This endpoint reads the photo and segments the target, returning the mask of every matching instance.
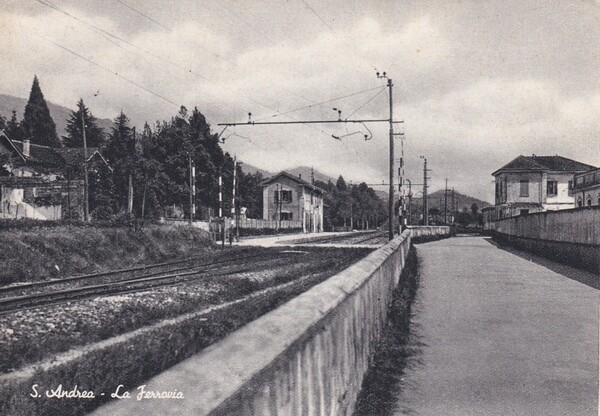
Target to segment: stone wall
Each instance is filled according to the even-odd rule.
[[[148,381],[146,388],[156,390],[177,390],[185,393],[185,400],[122,400],[99,409],[95,415],[133,414],[224,415],[351,415],[352,411],[373,351],[384,327],[393,290],[398,285],[400,274],[410,247],[411,232],[407,230],[400,236],[352,266],[249,324],[195,356]]]
[[[489,227],[493,237],[499,241],[505,242],[519,248],[550,258],[555,261],[569,264],[588,269],[596,273],[600,273],[600,206],[557,211],[551,211],[508,218],[501,220],[490,222]]]

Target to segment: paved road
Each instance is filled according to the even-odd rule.
[[[409,358],[402,381],[396,386],[397,408],[394,414],[428,415],[598,415],[598,393],[599,291],[547,268],[499,248],[483,237],[465,237],[445,240],[419,245],[417,249],[422,262],[420,288],[414,305],[411,326],[413,355]]]

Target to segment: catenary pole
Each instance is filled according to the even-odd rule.
[[[391,241],[394,237],[394,185],[393,181],[394,171],[394,151],[393,140],[394,134],[393,129],[393,125],[403,123],[403,121],[393,121],[393,104],[392,89],[393,85],[392,80],[388,78],[386,72],[381,73],[377,72],[376,74],[378,78],[384,78],[388,80],[387,85],[389,92],[389,114],[391,116],[387,119],[341,119],[341,117],[336,120],[308,120],[286,121],[278,121],[256,122],[251,120],[252,113],[248,113],[249,119],[247,123],[219,123],[216,125],[224,127],[222,134],[227,127],[263,125],[285,125],[308,124],[321,124],[344,123],[358,123],[362,124],[369,123],[385,122],[389,123],[389,156],[390,160],[389,173],[389,192],[388,215],[389,219],[388,236]]]
[[[83,100],[81,100],[81,104],[80,108],[81,114],[81,118],[83,137],[83,147],[84,163],[83,161],[84,169],[84,221],[89,223],[89,190],[88,167],[87,165],[88,161],[87,143],[86,136],[86,129],[84,115],[84,109]]]

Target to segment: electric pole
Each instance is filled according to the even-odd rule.
[[[427,167],[427,160],[423,155],[419,158],[424,159],[423,180],[424,178],[423,185],[423,218],[424,220],[423,225],[427,226],[429,225],[428,212],[428,202],[427,191],[428,189],[427,180],[430,179],[427,175],[428,170]]]
[[[395,135],[393,131],[393,125],[403,123],[403,121],[393,121],[393,104],[392,89],[393,85],[392,80],[388,78],[386,72],[381,73],[377,72],[376,74],[378,78],[383,78],[387,79],[387,87],[389,91],[389,119],[341,119],[341,110],[337,110],[339,116],[337,120],[308,120],[286,121],[256,122],[251,120],[252,113],[248,113],[249,119],[247,123],[219,123],[218,126],[225,126],[218,137],[222,135],[228,127],[241,126],[268,125],[284,125],[307,124],[322,124],[345,123],[357,123],[361,124],[383,122],[389,123],[389,165],[389,175],[390,179],[389,188],[389,200],[388,209],[389,223],[388,236],[391,241],[394,236],[394,185],[393,181],[394,169],[394,159],[393,136]]]
[[[192,158],[191,153],[188,153],[189,180],[189,220],[190,226],[193,222],[193,218],[195,213],[195,206],[194,201],[195,189],[194,182],[195,170],[192,162]]]
[[[83,100],[81,100],[81,108],[80,106],[83,138],[84,174],[84,221],[89,223],[89,189],[88,168],[87,164],[88,160],[87,144],[86,135],[86,129],[84,115],[84,109]]]
[[[455,191],[453,187],[452,190],[451,198],[452,204],[451,202],[452,209],[452,222],[453,224],[456,218],[456,210],[455,195]]]
[[[236,228],[236,234],[239,238],[239,232],[237,229],[238,226],[237,221],[237,217],[236,196],[236,191],[237,169],[237,158],[234,154],[233,182],[232,193],[232,203],[233,217]]]
[[[445,181],[444,201],[444,222],[446,226],[448,222],[447,217],[447,203],[448,185],[448,178],[446,178]]]
[[[393,184],[394,160],[394,152],[393,139],[394,135],[393,128],[393,113],[392,88],[393,86],[392,79],[388,78],[389,100],[389,153],[389,182],[390,180],[389,189],[389,194],[388,213],[390,224],[388,235],[389,240],[394,239],[394,231],[393,227],[394,217],[394,188]]]

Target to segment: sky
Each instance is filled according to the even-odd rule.
[[[405,175],[420,191],[424,156],[428,162],[431,191],[443,188],[447,177],[449,188],[492,202],[494,187],[491,173],[519,155],[559,155],[600,167],[600,0],[434,1],[199,0],[0,0],[0,52],[3,59],[0,93],[27,97],[35,74],[47,100],[73,109],[81,96],[96,117],[113,119],[122,109],[135,125],[171,119],[182,105],[203,112],[215,132],[221,132],[221,123],[253,121],[337,120],[339,108],[342,119],[389,119],[387,79],[378,78],[375,72],[386,73],[393,83],[393,113],[396,124],[395,158],[404,153]],[[389,182],[389,125],[381,122],[271,126],[243,125],[225,130],[223,148],[247,163],[272,172],[303,165],[349,181],[376,184]]]

